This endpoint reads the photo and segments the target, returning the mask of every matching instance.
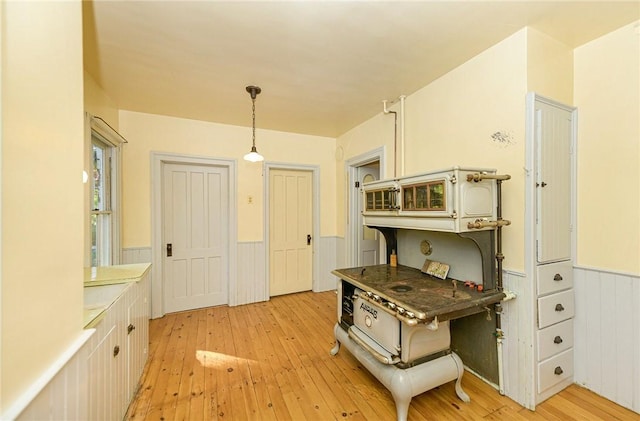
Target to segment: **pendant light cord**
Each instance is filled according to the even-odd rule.
[[[252,125],[253,129],[252,136],[252,143],[254,151],[255,149],[255,97],[252,97],[252,121],[253,121]]]

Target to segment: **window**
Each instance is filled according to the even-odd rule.
[[[112,157],[114,148],[101,141],[94,134],[92,137],[91,198],[91,218],[90,222],[91,234],[91,267],[110,265],[112,264],[112,252],[111,250],[113,221],[113,204],[111,199],[112,173],[112,166],[113,162]]]
[[[120,186],[119,172],[121,145],[124,139],[99,117],[89,116],[91,129],[90,154],[90,192],[89,196],[90,242],[89,262],[91,267],[104,266],[119,264],[121,251],[120,238],[120,214],[119,210],[120,198]]]
[[[443,180],[439,180],[437,181],[429,182],[422,184],[403,187],[403,210],[416,210],[437,211],[446,209],[445,184]]]

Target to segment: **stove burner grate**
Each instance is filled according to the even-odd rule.
[[[413,289],[411,286],[405,285],[399,285],[389,288],[392,290],[399,293],[402,293],[411,291]]]

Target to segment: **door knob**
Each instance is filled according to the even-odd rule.
[[[310,234],[308,234],[307,237],[307,245],[310,245],[311,244],[311,240],[312,238]]]

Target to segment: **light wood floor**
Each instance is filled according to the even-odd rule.
[[[372,420],[395,420],[395,406],[390,393],[343,348],[335,357],[328,354],[334,343],[332,330],[336,319],[336,296],[334,292],[315,293],[308,292],[273,298],[268,302],[235,307],[218,307],[171,314],[151,321],[149,359],[145,368],[140,389],[125,418],[132,420]],[[471,398],[471,403],[465,404],[456,397],[452,382],[413,398],[408,415],[410,421],[428,420],[639,420],[640,416],[575,385],[543,403],[533,412],[523,408],[466,371],[461,384]]]

